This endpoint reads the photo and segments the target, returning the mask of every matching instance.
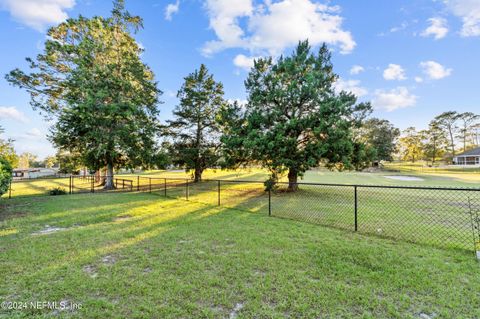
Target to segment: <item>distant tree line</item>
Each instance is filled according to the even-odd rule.
[[[406,161],[415,162],[419,160],[425,160],[429,162],[433,165],[440,161],[451,162],[455,155],[480,146],[480,116],[471,112],[460,113],[455,111],[448,111],[436,116],[429,124],[427,129],[418,131],[413,127],[408,128],[402,132],[402,136],[399,140],[398,151],[399,159]]]
[[[4,141],[0,138],[0,196],[4,194],[8,190],[12,176],[12,164],[15,160],[14,155],[12,158],[12,153],[13,147],[11,147],[11,141]],[[0,134],[4,132],[3,128],[0,126]]]

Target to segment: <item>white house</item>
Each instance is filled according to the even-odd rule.
[[[19,179],[27,179],[45,177],[49,176],[53,176],[57,173],[57,169],[39,168],[31,168],[29,169],[14,169],[13,172],[13,178],[14,180]]]
[[[453,158],[453,163],[456,165],[480,166],[480,147],[476,147],[478,148],[473,149],[457,155]]]

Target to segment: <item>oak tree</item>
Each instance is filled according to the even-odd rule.
[[[156,135],[158,131],[157,117],[160,92],[157,88],[153,73],[141,60],[142,49],[131,34],[142,28],[142,18],[130,15],[125,9],[123,0],[116,0],[111,16],[106,18],[98,16],[87,18],[81,16],[75,19],[69,19],[57,26],[49,29],[44,51],[34,59],[27,59],[32,71],[28,73],[17,69],[11,71],[7,78],[11,83],[25,89],[30,93],[32,106],[47,114],[54,122],[49,138],[60,150],[80,154],[84,165],[94,170],[107,169],[105,188],[114,188],[113,177],[115,167],[125,167],[130,168],[150,165],[156,146]]]

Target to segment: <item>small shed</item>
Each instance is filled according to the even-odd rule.
[[[56,175],[57,171],[56,169],[40,168],[30,168],[28,169],[14,169],[12,175],[14,180],[19,179],[26,179],[37,178]]]

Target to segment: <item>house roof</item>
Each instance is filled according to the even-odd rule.
[[[476,147],[478,148],[473,149],[457,155],[458,156],[480,156],[480,147]]]

